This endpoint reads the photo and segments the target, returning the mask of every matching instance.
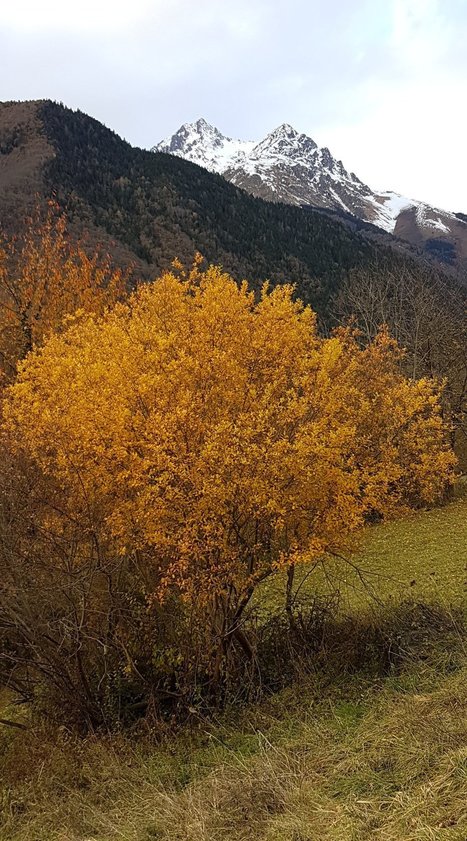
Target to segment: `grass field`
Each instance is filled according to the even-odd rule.
[[[67,733],[19,732],[4,737],[1,747],[3,773],[9,777],[3,793],[0,835],[3,841],[227,841],[465,841],[467,833],[467,654],[461,640],[439,640],[430,662],[410,662],[401,672],[377,682],[357,676],[324,688],[309,680],[217,724],[200,722],[174,739],[163,740],[159,747],[121,737],[75,741]]]
[[[377,599],[384,601],[410,597],[414,599],[435,600],[447,605],[462,601],[467,596],[467,481],[458,485],[456,499],[446,506],[412,514],[403,519],[368,528],[358,552],[350,556],[351,565],[339,559],[328,558],[313,569],[304,567],[296,571],[295,591],[299,598],[318,592],[326,593],[337,587],[340,592],[341,606],[344,611],[360,609]],[[265,582],[258,598],[263,604],[273,605],[283,601],[285,582],[282,576]]]
[[[240,841],[467,841],[467,646],[461,626],[454,623],[426,629],[423,645],[406,658],[401,667],[376,677],[363,670],[353,674],[313,675],[254,706],[226,712],[218,722],[197,717],[177,736],[158,730],[156,745],[153,732],[78,740],[65,730],[48,730],[38,725],[25,730],[0,729],[0,767],[3,778],[0,827],[0,841]],[[384,600],[395,601],[408,596],[443,603],[449,619],[449,604],[465,603],[467,552],[467,499],[464,494],[449,505],[369,530],[359,554],[353,558]],[[356,576],[348,571],[340,584],[343,600],[357,613],[373,600]],[[328,587],[321,569],[308,576],[302,590]],[[277,600],[282,592],[280,582],[264,591],[263,599]],[[19,716],[18,710],[6,709],[5,717]]]

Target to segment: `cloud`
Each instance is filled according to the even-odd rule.
[[[32,32],[38,35],[44,32],[101,33],[121,31],[139,21],[143,21],[155,6],[161,11],[168,4],[161,2],[154,3],[149,0],[134,0],[130,3],[125,0],[115,0],[111,2],[95,0],[80,0],[80,2],[63,2],[59,0],[43,0],[39,3],[34,0],[16,0],[12,3],[5,4],[2,10],[2,26],[17,32]]]
[[[459,161],[463,161],[466,129],[463,113],[467,76],[467,8],[465,0],[224,0],[87,0],[65,3],[54,0],[17,0],[4,7],[0,27],[0,83],[3,99],[54,98],[90,113],[137,145],[150,146],[185,122],[203,115],[229,135],[257,139],[284,120],[326,145],[371,186],[387,187],[449,207],[467,208],[467,185]]]
[[[394,0],[393,9],[393,27],[391,41],[398,58],[412,71],[420,73],[432,72],[433,67],[443,59],[448,51],[451,34],[449,20],[443,13],[438,0]]]

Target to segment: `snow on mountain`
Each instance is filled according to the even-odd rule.
[[[227,169],[247,157],[255,145],[254,142],[235,140],[225,136],[216,128],[207,123],[205,119],[201,118],[195,122],[184,124],[174,135],[158,143],[151,151],[161,151],[182,157],[204,167],[210,171],[222,174]]]
[[[410,240],[425,239],[430,237],[449,236],[461,226],[467,231],[467,224],[455,215],[390,191],[375,192],[354,174],[347,171],[341,161],[335,159],[327,147],[319,147],[311,137],[297,131],[287,123],[280,125],[260,141],[241,141],[227,137],[202,118],[195,122],[182,125],[174,135],[158,143],[151,151],[177,155],[222,175],[237,186],[265,199],[299,205],[309,205],[348,212],[389,232],[407,236],[410,229]]]
[[[416,203],[399,194],[390,191],[386,191],[374,195],[370,201],[374,205],[375,213],[375,224],[380,227],[389,232],[393,232],[396,224],[396,221],[401,211],[415,205]]]

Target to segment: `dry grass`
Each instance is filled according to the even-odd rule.
[[[315,675],[257,705],[226,715],[217,724],[196,719],[177,736],[151,733],[78,740],[65,730],[48,730],[33,723],[28,731],[0,728],[0,773],[4,781],[0,804],[0,841],[231,841],[467,841],[467,650],[460,626],[454,622],[450,629],[429,626],[427,637],[420,639],[416,628],[415,643],[401,669],[381,678],[364,669],[352,676],[347,672]],[[436,594],[445,602],[459,601],[462,570],[465,576],[466,500],[461,499],[441,511],[426,512],[404,522],[376,528],[364,550],[367,558],[397,562],[411,576],[415,561],[421,573],[435,570],[438,580],[451,581],[442,563],[456,570],[457,592],[441,585]],[[22,716],[3,699],[3,717]],[[352,605],[360,610],[362,604],[355,596]],[[424,555],[417,561],[417,545]]]
[[[46,733],[42,728],[4,733],[0,747],[2,768],[9,785],[3,792],[0,838],[9,841],[193,841],[431,841],[467,841],[467,655],[462,638],[457,639],[457,668],[453,672],[452,639],[440,641],[429,662],[410,662],[402,672],[377,683],[359,675],[323,689],[312,681],[280,693],[258,707],[247,709],[217,725],[201,723],[156,747],[149,740],[124,738],[76,740],[64,731]]]

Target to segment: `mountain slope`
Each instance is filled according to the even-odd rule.
[[[280,201],[296,205],[308,205],[351,213],[362,219],[428,250],[437,257],[447,262],[467,259],[467,222],[459,215],[434,208],[426,204],[389,191],[375,192],[354,174],[347,171],[341,161],[335,159],[327,147],[319,148],[314,140],[304,134],[300,134],[290,125],[282,124],[260,141],[236,141],[222,135],[219,130],[201,119],[191,124],[185,124],[171,137],[158,143],[153,149],[182,157],[220,174],[233,183],[253,194],[271,201]]]
[[[379,241],[314,211],[261,201],[238,189],[219,176],[171,155],[157,154],[133,148],[96,120],[51,101],[27,103],[5,103],[0,108],[0,127],[1,169],[6,186],[0,196],[0,220],[5,225],[18,225],[38,194],[43,202],[53,194],[67,211],[75,229],[89,234],[91,241],[99,240],[122,260],[136,260],[152,274],[169,265],[175,256],[189,263],[197,249],[207,260],[221,263],[238,278],[247,277],[258,284],[268,277],[274,282],[289,280],[297,283],[300,294],[323,313],[330,297],[351,269],[372,264],[376,259],[390,263],[402,258],[389,248],[384,237]],[[18,187],[16,180],[21,167],[31,175]],[[31,154],[37,146],[43,150],[40,156]]]
[[[300,296],[323,315],[329,310],[329,302],[350,272],[377,264],[380,270],[398,271],[405,266],[424,276],[435,271],[400,241],[350,216],[346,222],[313,209],[263,201],[239,189],[220,176],[172,154],[157,154],[132,147],[95,119],[50,101],[0,104],[0,173],[4,187],[0,194],[0,225],[14,232],[37,200],[44,202],[53,195],[67,211],[73,231],[88,237],[92,246],[100,242],[121,263],[137,262],[138,272],[151,276],[170,265],[175,256],[189,264],[198,249],[209,262],[220,263],[238,279],[246,277],[258,287],[266,278],[274,282],[295,281]],[[219,139],[214,132],[211,147],[219,154]]]
[[[32,196],[42,188],[43,172],[46,163],[54,157],[54,150],[43,129],[38,103],[0,103],[0,200],[3,211],[3,217],[7,218],[7,210],[15,216],[15,211],[21,212],[27,196]]]
[[[197,250],[210,262],[219,263],[238,280],[245,278],[257,289],[267,278],[273,283],[294,282],[299,296],[319,313],[321,325],[327,328],[351,314],[357,314],[359,326],[370,336],[384,320],[407,349],[407,363],[415,371],[449,377],[449,400],[459,426],[465,418],[465,375],[463,357],[465,326],[465,292],[456,279],[443,273],[408,245],[349,214],[263,201],[234,186],[222,177],[176,156],[135,149],[93,118],[51,102],[0,104],[0,228],[15,235],[37,202],[45,206],[52,196],[67,211],[71,232],[88,239],[90,251],[101,245],[121,265],[136,264],[136,275],[150,279],[169,266],[176,256],[189,266]]]

